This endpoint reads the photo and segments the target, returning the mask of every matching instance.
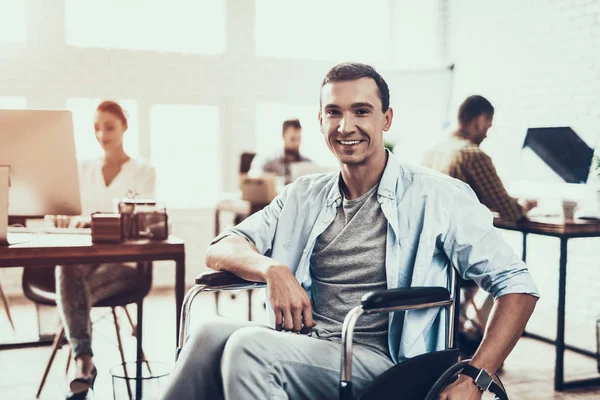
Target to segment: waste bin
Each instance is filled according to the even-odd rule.
[[[150,361],[141,361],[137,362],[128,362],[115,366],[109,370],[112,378],[113,396],[114,400],[159,400],[166,385],[166,379],[172,369],[172,365],[164,362]],[[138,377],[136,373],[138,363],[141,363],[141,375]]]

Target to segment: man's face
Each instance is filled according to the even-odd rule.
[[[487,131],[491,128],[493,120],[493,115],[483,114],[477,117],[477,121],[476,125],[477,129],[477,136],[474,140],[479,144],[483,142],[487,136]]]
[[[284,148],[285,151],[291,153],[299,153],[301,142],[301,129],[296,128],[292,127],[288,127],[283,134]]]
[[[366,77],[351,81],[331,82],[322,87],[321,100],[322,107],[319,113],[319,121],[328,146],[332,152],[341,163],[351,165],[360,165],[367,164],[375,156],[385,154],[383,144],[383,131],[388,131],[391,125],[393,115],[392,108],[382,113],[382,104],[375,81]]]

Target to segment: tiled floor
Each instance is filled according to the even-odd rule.
[[[553,386],[554,352],[552,346],[523,338],[505,363],[502,378],[512,400],[589,399],[600,399],[600,387],[583,391],[570,391],[566,393],[554,393]],[[50,347],[0,351],[0,399],[5,400],[33,399],[50,352]],[[172,363],[174,359],[175,339],[175,311],[172,291],[156,290],[145,300],[144,335],[144,349],[149,360]],[[96,387],[96,399],[113,399],[110,368],[120,362],[112,318],[104,318],[95,324],[94,337],[95,360],[99,371]],[[64,398],[64,389],[68,380],[64,375],[68,350],[64,347],[57,355],[41,398],[54,400]],[[19,337],[35,334],[36,330],[35,314],[33,306],[25,301],[13,300],[13,314]],[[568,379],[598,376],[595,362],[591,359],[569,353],[566,358],[566,371]],[[243,319],[247,314],[246,297],[242,292],[235,300],[222,295],[221,313],[231,318]],[[195,302],[193,326],[214,315],[214,301],[212,295],[206,295]],[[135,340],[129,334],[123,317],[122,332],[128,360],[135,356]],[[4,342],[15,338],[2,311],[0,311],[0,341]],[[261,315],[261,301],[255,301],[255,315]],[[106,315],[106,310],[95,310],[94,317]],[[133,305],[130,311],[136,313]]]

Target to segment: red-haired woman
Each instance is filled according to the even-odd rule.
[[[69,225],[84,226],[92,212],[101,211],[109,212],[114,210],[114,200],[123,198],[130,191],[136,192],[142,197],[154,197],[156,173],[154,168],[144,161],[131,158],[124,150],[123,139],[128,127],[127,117],[119,104],[112,101],[103,101],[96,109],[94,128],[96,138],[104,153],[102,157],[82,162],[79,167],[80,183],[83,217],[71,221],[63,219],[54,222],[60,226]],[[98,301],[128,290],[136,284],[136,269],[130,265],[105,263],[107,264],[57,266],[56,273],[57,305],[62,322],[76,362],[75,380],[71,381],[67,399],[85,399],[88,391],[93,385],[97,372],[93,362],[92,337],[90,318],[91,307]]]

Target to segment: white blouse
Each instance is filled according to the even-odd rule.
[[[80,162],[79,167],[79,180],[82,208],[82,215],[89,215],[94,212],[100,211],[105,212],[116,212],[116,206],[119,200],[123,198],[130,190],[139,194],[138,198],[155,198],[156,170],[147,161],[130,159],[123,164],[120,171],[110,184],[109,187],[105,185],[104,177],[102,172],[103,158],[96,158]]]

